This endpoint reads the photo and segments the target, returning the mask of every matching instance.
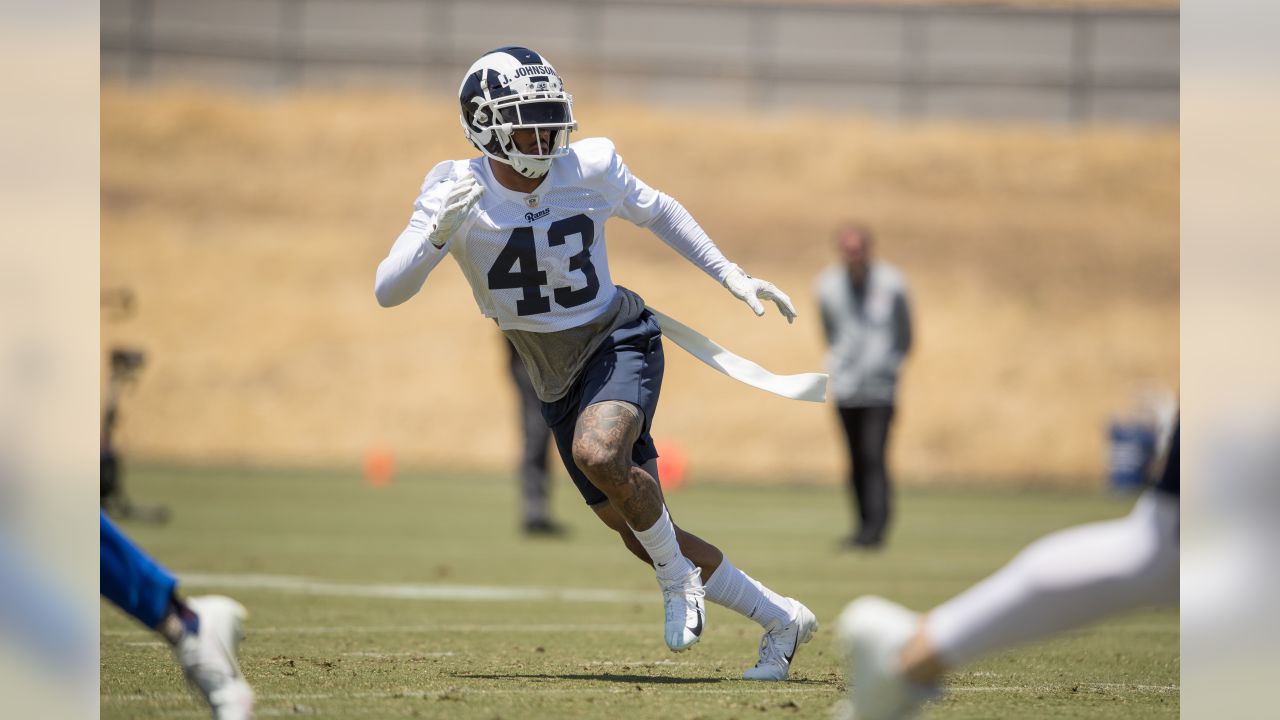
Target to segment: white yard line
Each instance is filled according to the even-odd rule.
[[[553,588],[510,586],[487,586],[405,583],[347,583],[284,575],[253,574],[183,573],[179,577],[184,586],[211,588],[269,590],[286,593],[340,597],[456,601],[557,601],[616,603],[655,602],[656,593],[643,593],[581,588]]]
[[[344,657],[364,657],[378,659],[416,657],[452,657],[456,653],[449,651],[423,652],[388,652],[366,651],[355,651],[353,652],[343,652],[339,654]]]
[[[692,666],[701,665],[705,667],[706,663],[699,663],[686,661],[660,660],[653,660],[641,659],[639,660],[597,661],[590,661],[582,664],[586,666],[605,667],[611,666],[642,667],[679,666]]]
[[[600,687],[547,687],[542,684],[536,687],[456,687],[432,692],[414,691],[365,691],[341,694],[334,693],[260,694],[256,696],[258,701],[275,702],[334,700],[405,699],[436,699],[446,695],[455,695],[459,697],[538,694],[583,694],[590,693],[637,694],[636,685],[652,692],[664,692],[677,691],[682,693],[714,695],[739,695],[750,692],[776,694],[835,693],[835,687],[823,684],[787,684],[763,683],[726,678],[723,682],[710,682],[725,687],[703,687],[696,683],[681,682],[679,677],[674,683],[658,683],[603,681]],[[102,702],[132,703],[137,702],[174,702],[191,699],[192,695],[175,693],[151,694],[102,694]],[[463,676],[456,680],[468,680]]]
[[[1118,683],[1099,683],[1081,682],[1060,685],[1004,686],[951,686],[947,688],[948,692],[964,693],[969,692],[1016,692],[1023,693],[1060,691],[1074,687],[1078,687],[1079,691],[1116,690],[1133,690],[1145,692],[1178,692],[1181,686],[1173,685],[1153,685]]]
[[[314,635],[394,633],[398,634],[455,632],[468,633],[527,633],[582,632],[586,633],[652,631],[655,623],[613,624],[455,624],[356,626],[258,626],[250,623],[245,627],[248,635]],[[140,628],[102,630],[101,635],[109,637],[126,637],[155,635],[152,631]]]

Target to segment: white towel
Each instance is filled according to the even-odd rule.
[[[791,375],[778,375],[771,373],[755,363],[734,354],[698,332],[651,307],[646,306],[658,321],[664,335],[677,345],[711,367],[745,384],[791,399],[821,403],[825,401],[828,376],[824,373],[806,373]]]

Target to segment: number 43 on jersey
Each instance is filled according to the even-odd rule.
[[[539,268],[533,227],[516,227],[486,275],[489,289],[521,289],[524,293],[515,306],[519,316],[542,314],[551,311],[551,300],[541,290],[548,282],[547,273]],[[564,286],[552,288],[552,298],[562,308],[572,308],[589,302],[596,297],[601,285],[590,257],[590,248],[595,236],[593,220],[588,215],[580,214],[553,222],[547,229],[548,245],[553,248],[565,244],[569,237],[577,235],[582,245],[581,250],[570,257],[569,270],[582,272],[586,282],[582,287]]]

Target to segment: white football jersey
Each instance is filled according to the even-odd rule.
[[[571,143],[567,156],[556,159],[541,185],[530,195],[507,189],[496,181],[485,158],[449,161],[437,165],[426,178],[418,204],[419,212],[432,214],[438,210],[453,181],[468,168],[485,188],[475,207],[446,247],[465,273],[482,314],[496,319],[501,329],[548,332],[581,326],[603,313],[617,291],[609,272],[604,231],[607,219],[617,216],[643,226],[659,213],[659,193],[631,174],[608,139],[594,138]]]

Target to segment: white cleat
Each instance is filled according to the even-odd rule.
[[[198,617],[198,632],[185,634],[175,647],[175,653],[189,683],[210,704],[213,720],[247,720],[253,717],[253,693],[240,671],[237,660],[238,645],[243,636],[242,624],[248,613],[236,600],[221,596],[190,597],[185,603]]]
[[[796,607],[796,615],[790,622],[777,624],[765,632],[761,640],[759,652],[759,660],[755,666],[745,671],[742,677],[746,680],[767,681],[781,681],[787,679],[792,660],[799,646],[809,641],[818,628],[819,624],[812,612],[806,607],[792,598],[788,598]]]
[[[906,720],[916,717],[923,703],[940,696],[940,688],[910,682],[899,670],[901,652],[916,632],[919,621],[919,615],[880,597],[866,596],[849,603],[837,621],[838,641],[848,660],[848,675],[846,679],[851,695],[836,715],[849,720]]]
[[[690,571],[685,575],[673,580],[659,579],[664,598],[665,620],[664,634],[667,645],[674,652],[682,652],[698,642],[703,631],[705,615],[704,599],[705,591],[701,582],[699,568],[690,563]]]

